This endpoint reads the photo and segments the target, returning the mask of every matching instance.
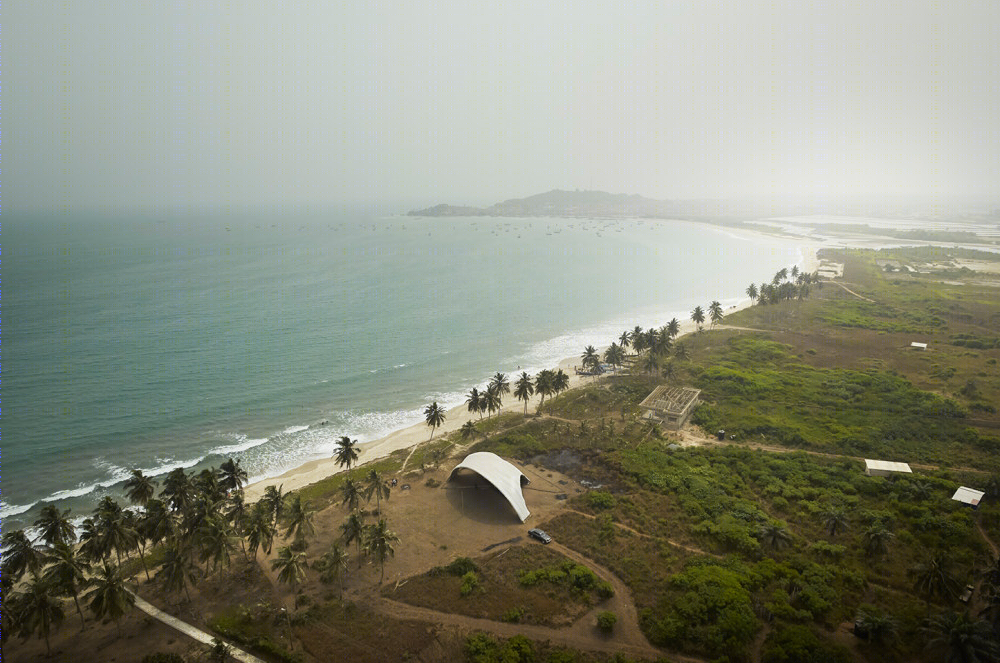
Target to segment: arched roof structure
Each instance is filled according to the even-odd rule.
[[[469,455],[458,465],[454,468],[449,476],[450,481],[460,469],[467,469],[477,473],[498,489],[501,494],[505,497],[523,523],[531,513],[527,509],[521,489],[522,485],[531,482],[526,476],[511,463],[490,452],[477,452]]]

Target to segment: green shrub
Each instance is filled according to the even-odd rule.
[[[474,571],[470,571],[462,576],[462,583],[460,589],[461,596],[467,596],[479,587],[479,580],[477,575]]]
[[[590,491],[587,495],[587,502],[592,508],[599,509],[609,509],[614,507],[616,502],[615,499],[611,493],[606,491]]]
[[[501,621],[509,623],[519,623],[525,613],[522,607],[515,607],[504,612],[501,616]]]
[[[617,620],[615,613],[608,611],[602,611],[597,616],[597,625],[603,632],[608,633],[612,631]]]
[[[613,597],[615,593],[612,585],[605,581],[600,581],[596,587],[599,597],[603,600]]]

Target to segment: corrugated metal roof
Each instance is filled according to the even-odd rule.
[[[907,463],[901,462],[865,459],[866,470],[888,471],[897,472],[912,473],[912,471]]]
[[[468,469],[474,471],[496,487],[512,506],[523,523],[530,514],[526,506],[521,489],[521,482],[522,476],[527,483],[527,477],[515,466],[495,454],[488,452],[476,452],[468,456],[452,470],[449,479],[460,469]]]
[[[951,499],[975,506],[977,507],[985,493],[974,489],[962,486],[958,489]]]

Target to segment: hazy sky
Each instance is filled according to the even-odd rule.
[[[45,1],[9,0],[3,7],[3,211],[63,206],[265,202],[369,202],[485,204],[555,188],[589,188],[667,198],[802,194],[1000,194],[1000,2],[954,0],[738,2],[417,2],[85,0]]]

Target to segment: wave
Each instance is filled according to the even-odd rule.
[[[218,446],[210,450],[207,455],[227,455],[242,452],[266,443],[271,438],[251,438],[242,434],[234,434],[233,437],[237,440],[234,444]],[[294,429],[300,427],[290,427]]]
[[[282,434],[287,435],[292,434],[310,429],[308,425],[294,425],[286,428],[282,431]]]
[[[27,511],[33,507],[39,502],[33,502],[27,505],[12,505],[0,500],[0,520],[6,519],[12,516],[18,515]]]

